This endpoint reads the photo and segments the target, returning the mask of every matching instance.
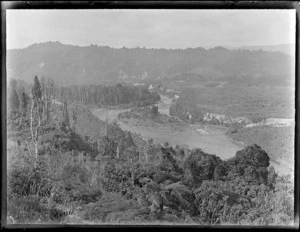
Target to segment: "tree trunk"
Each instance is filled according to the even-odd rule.
[[[53,94],[53,99],[54,107],[54,111],[55,113],[56,100],[55,92],[55,88],[54,87]]]
[[[77,102],[76,102],[74,107],[72,109],[72,125],[74,133],[75,131],[75,127],[77,119],[77,111],[76,113],[77,106]]]
[[[105,110],[105,136],[107,136],[107,121],[108,123],[107,114],[107,107]]]
[[[31,149],[28,143],[28,140],[26,138],[26,143],[27,147],[30,157],[32,157]],[[30,139],[30,138],[29,137],[29,139]]]
[[[49,122],[50,116],[50,106],[51,102],[49,101],[51,101],[50,96],[49,89],[47,90],[46,101],[46,121]]]
[[[148,162],[148,158],[147,147],[145,147],[144,150],[145,157],[146,161],[147,164]]]
[[[63,101],[63,121],[68,128],[70,127],[69,115],[68,114],[67,102]]]
[[[36,169],[36,165],[38,157],[38,134],[39,128],[41,124],[41,119],[39,103],[37,101],[37,107],[38,121],[38,125],[36,126],[36,130],[34,135],[33,126],[33,122],[34,120],[33,115],[34,103],[34,99],[32,99],[31,113],[30,118],[31,123],[30,124],[31,138],[33,143],[35,147],[35,159],[34,166]]]
[[[141,163],[140,160],[140,154],[141,156],[140,152],[141,153],[140,151],[138,154],[139,163]]]
[[[34,104],[34,100],[32,99],[31,113],[30,116],[30,125],[31,135],[32,141],[34,139],[33,130],[33,112]]]
[[[119,149],[120,145],[118,145],[117,147],[116,156],[118,160],[119,158],[119,151],[120,153]]]
[[[38,134],[41,123],[40,107],[38,102],[37,104],[38,118],[38,124],[36,128],[36,135],[34,141],[35,139],[35,156],[37,162],[38,156]]]
[[[49,102],[48,100],[47,107],[47,122],[49,122],[50,116],[50,109]]]
[[[35,162],[34,166],[36,169],[36,163],[38,159],[38,144],[36,140],[35,147]]]

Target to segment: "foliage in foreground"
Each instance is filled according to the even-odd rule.
[[[161,224],[165,223],[194,224],[291,225],[294,219],[294,192],[293,183],[289,177],[279,177],[273,168],[269,166],[269,155],[256,144],[237,152],[233,158],[225,161],[214,155],[208,154],[199,149],[185,150],[176,145],[176,149],[166,145],[157,145],[150,141],[138,144],[132,134],[122,131],[115,123],[109,125],[107,136],[98,137],[99,145],[95,147],[90,141],[59,123],[60,117],[42,125],[40,130],[39,155],[36,168],[32,165],[36,162],[23,138],[28,132],[26,124],[27,118],[21,114],[14,114],[9,123],[10,133],[8,139],[21,141],[8,149],[8,216],[14,219],[14,223],[148,223]]]

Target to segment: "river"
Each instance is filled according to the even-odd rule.
[[[122,121],[117,118],[118,114],[129,110],[131,109],[114,109],[107,111],[108,120],[110,121],[117,120],[121,128],[125,130],[140,134],[143,138],[153,138],[154,143],[160,143],[162,144],[166,142],[173,146],[180,145],[191,149],[200,148],[207,153],[214,154],[225,160],[235,155],[236,151],[243,149],[243,144],[236,142],[225,135],[226,131],[226,128],[220,126],[180,123],[163,123],[165,124],[151,122],[142,120],[131,119],[126,121]],[[173,100],[164,95],[161,95],[161,101],[156,104],[160,113],[169,115],[169,109]],[[92,109],[91,112],[101,120],[105,120],[105,109],[102,108],[98,109]]]
[[[178,145],[182,147],[186,147],[190,149],[199,148],[205,152],[210,154],[214,154],[218,156],[223,160],[233,157],[237,151],[244,148],[244,143],[236,141],[225,135],[227,128],[218,125],[179,123],[157,123],[145,120],[138,120],[134,119],[124,120],[118,120],[118,114],[124,112],[131,110],[132,109],[111,109],[106,112],[109,122],[116,120],[123,130],[139,134],[144,138],[152,138],[154,142],[162,144],[167,142],[172,146]],[[156,104],[158,107],[158,111],[162,114],[169,115],[169,109],[173,100],[164,95],[160,95],[162,99]],[[287,174],[292,173],[290,166],[282,161],[278,162],[271,160],[270,162],[280,174]],[[101,108],[91,110],[92,113],[101,120],[105,121],[105,109]]]

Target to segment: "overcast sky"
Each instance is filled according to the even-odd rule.
[[[94,44],[119,48],[124,46],[129,48],[134,47],[159,48],[178,48],[216,46],[222,46],[269,45],[295,43],[295,10],[7,10],[7,49],[23,48],[34,43],[50,41],[58,41],[67,44],[84,46]]]

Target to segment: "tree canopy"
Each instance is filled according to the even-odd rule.
[[[11,110],[15,111],[19,109],[20,103],[20,101],[17,93],[15,89],[13,88],[11,91],[11,92],[9,100],[9,105],[10,103]]]
[[[36,101],[40,101],[42,97],[42,91],[41,86],[39,80],[37,76],[34,77],[34,82],[32,90],[32,95],[34,100]]]

